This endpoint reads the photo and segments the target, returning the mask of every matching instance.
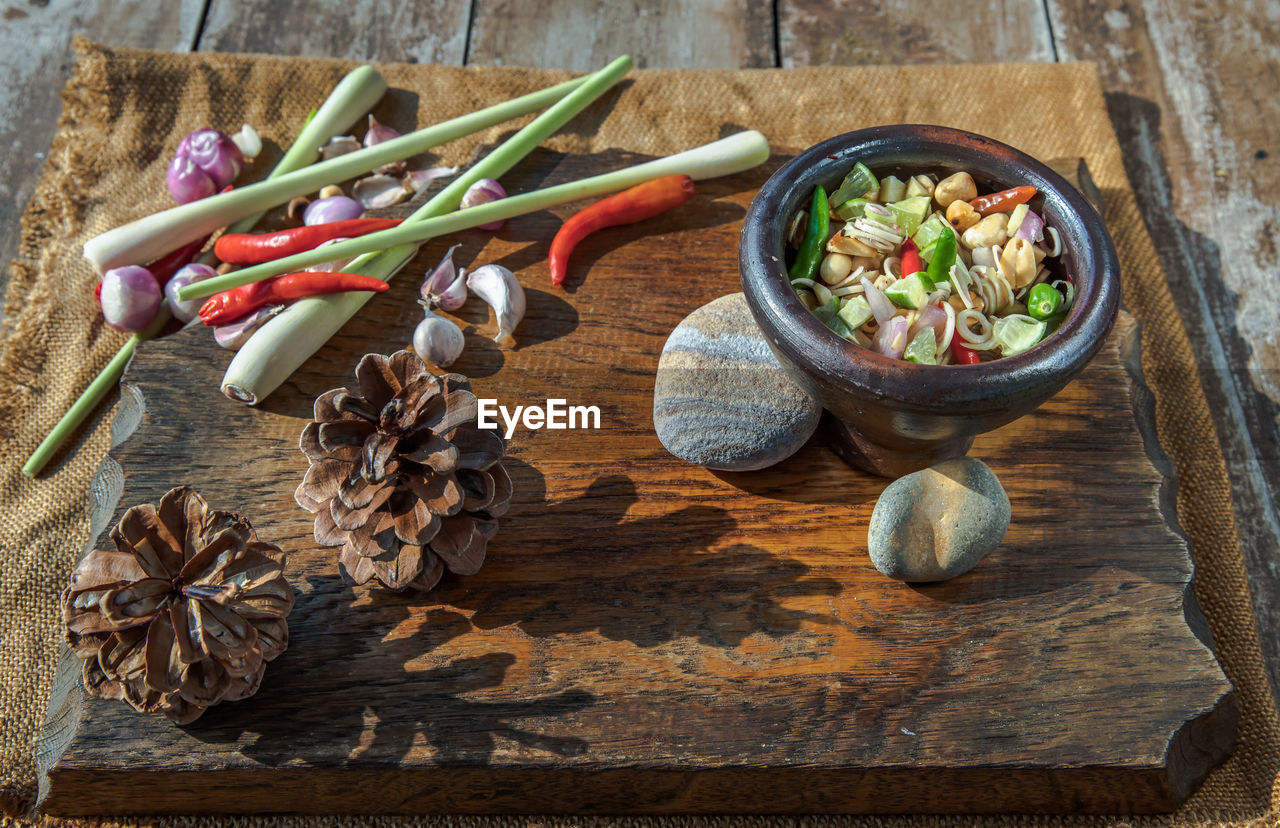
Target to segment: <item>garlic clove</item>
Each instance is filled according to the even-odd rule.
[[[411,170],[404,175],[402,179],[403,186],[416,196],[426,190],[430,182],[440,178],[454,176],[458,171],[459,167],[436,166],[419,170]]]
[[[460,308],[465,301],[467,294],[464,274],[457,273],[453,261],[453,253],[460,245],[455,244],[447,250],[444,256],[433,272],[425,279],[420,289],[421,303],[427,308],[438,307],[448,312]]]
[[[468,288],[492,307],[497,318],[498,330],[493,340],[502,345],[515,346],[514,331],[524,316],[526,308],[526,293],[510,269],[492,264],[475,269],[467,276],[466,283]]]
[[[362,145],[351,136],[343,135],[345,136],[332,136],[320,151],[323,159],[327,160],[359,150]]]
[[[421,359],[441,367],[447,367],[459,357],[465,345],[464,333],[451,321],[428,311],[426,315],[416,328],[413,335],[412,347]]]
[[[282,311],[286,305],[277,304],[265,306],[240,319],[226,325],[216,326],[213,330],[215,341],[220,347],[231,350],[238,350],[262,324]]]
[[[401,136],[401,133],[395,129],[378,122],[372,114],[368,114],[368,127],[362,143],[366,147],[371,147],[375,145]]]
[[[383,174],[375,174],[361,179],[352,187],[352,195],[365,209],[373,209],[389,207],[402,202],[408,197],[409,193],[397,178]]]
[[[262,152],[262,141],[256,130],[250,124],[242,124],[241,130],[231,138],[246,159],[254,159]]]

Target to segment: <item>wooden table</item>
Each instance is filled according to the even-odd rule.
[[[0,15],[0,148],[0,261],[10,261],[16,249],[21,211],[33,191],[60,109],[58,94],[71,69],[70,39],[78,33],[109,43],[158,49],[250,52],[387,61],[544,66],[588,70],[625,51],[642,67],[701,68],[791,67],[813,65],[1091,60],[1099,63],[1111,118],[1125,153],[1126,167],[1190,332],[1232,479],[1234,508],[1272,686],[1280,692],[1280,526],[1275,505],[1280,489],[1280,333],[1276,235],[1280,222],[1280,29],[1273,0],[1202,4],[1183,0],[1090,0],[1086,2],[1003,0],[947,6],[916,0],[777,0],[772,4],[734,0],[651,0],[644,2],[449,0],[411,4],[365,0],[319,9],[264,0],[192,0],[163,4],[139,0],[10,0]]]

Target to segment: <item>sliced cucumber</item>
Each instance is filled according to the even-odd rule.
[[[897,280],[883,291],[885,296],[898,307],[914,310],[924,306],[929,292],[923,274],[917,272]]]
[[[935,334],[932,328],[926,327],[919,331],[906,348],[904,352],[904,360],[920,364],[936,364],[937,360]]]

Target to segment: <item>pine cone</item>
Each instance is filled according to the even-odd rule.
[[[258,690],[267,663],[282,653],[288,645],[287,617],[294,604],[293,591],[282,575],[281,549],[258,540],[249,523],[233,513],[210,510],[204,498],[188,487],[167,491],[157,508],[149,503],[128,509],[110,535],[116,550],[93,550],[76,568],[61,600],[69,645],[84,659],[84,686],[95,696],[124,700],[141,712],[160,712],[179,724],[190,723],[218,701],[246,699]]]
[[[506,445],[498,432],[477,428],[477,404],[467,379],[460,374],[432,375],[412,351],[403,350],[391,356],[365,355],[356,368],[359,394],[340,388],[322,394],[314,404],[314,420],[303,429],[299,444],[311,464],[294,497],[302,507],[315,514],[314,535],[320,545],[342,545],[339,562],[344,577],[358,585],[373,579],[394,590],[429,590],[438,583],[446,567],[457,575],[475,574],[483,563],[487,542],[497,532],[498,518],[507,512],[512,481],[500,462]]]

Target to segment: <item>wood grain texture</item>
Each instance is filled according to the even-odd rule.
[[[1280,100],[1272,93],[1280,87],[1280,23],[1274,2],[1244,2],[1221,8],[1186,2],[1127,2],[1112,0],[1072,3],[1051,0],[1048,4],[1061,58],[1097,61],[1129,177],[1140,200],[1193,344],[1231,477],[1233,501],[1273,694],[1280,700],[1280,572],[1274,551],[1280,544],[1280,522],[1275,505],[1280,496],[1280,329],[1275,308],[1280,301],[1276,236],[1280,223]]]
[[[78,34],[119,45],[188,52],[192,48],[201,17],[201,0],[157,4],[141,0],[29,0],[0,4],[0,74],[5,80],[0,86],[0,176],[0,295],[4,295],[9,279],[9,263],[16,255],[31,256],[18,250],[21,215],[39,177],[61,107],[59,92],[70,74],[72,62],[71,41]],[[21,285],[6,301],[19,302],[29,286]]]
[[[778,0],[779,65],[785,67],[828,65],[978,63],[1054,60],[1053,43],[1041,4],[1014,0],[996,0],[988,3],[945,6],[926,0],[891,0],[883,3],[870,0]]]
[[[317,3],[228,0],[210,0],[198,48],[208,51],[257,52],[275,54],[363,60],[460,65],[465,53],[471,0],[436,0],[412,3],[388,3],[375,0],[323,0]]]
[[[596,2],[592,0],[476,0],[468,52],[468,63],[497,65],[555,67],[581,71],[593,70],[622,54],[631,54],[637,67],[692,68],[754,68],[775,66],[773,23],[770,5],[760,0],[668,0],[661,2]]]
[[[579,247],[565,293],[547,286],[546,242],[572,206],[515,220],[497,234],[463,233],[459,264],[501,263],[517,271],[530,296],[517,350],[495,348],[488,308],[474,300],[460,311],[468,348],[453,368],[471,376],[476,392],[510,406],[557,397],[602,407],[601,431],[517,431],[508,448],[516,495],[480,574],[447,580],[427,596],[405,597],[340,582],[334,549],[318,549],[292,493],[307,464],[295,445],[316,394],[349,382],[358,356],[405,345],[418,318],[415,277],[401,276],[259,410],[226,401],[215,390],[228,358],[196,327],[141,347],[127,374],[118,428],[128,436],[98,484],[106,500],[122,485],[119,511],[188,482],[217,506],[245,513],[262,537],[290,551],[287,573],[298,592],[288,652],[271,664],[257,697],[216,707],[186,729],[134,713],[121,703],[82,698],[67,658],[42,742],[43,808],[53,814],[120,812],[784,812],[1147,811],[1171,809],[1231,749],[1235,697],[1202,639],[1197,610],[1182,603],[1192,576],[1190,558],[1166,511],[1174,490],[1150,430],[1149,401],[1137,379],[1134,327],[1126,317],[1091,368],[1036,413],[979,439],[972,454],[990,463],[1008,489],[1015,519],[1003,545],[970,574],[948,583],[914,587],[881,577],[865,554],[867,521],[884,481],[854,472],[816,443],[765,473],[712,473],[665,453],[651,430],[653,375],[666,334],[690,310],[739,286],[733,260],[742,216],[753,193],[782,158],[757,171],[701,184],[697,200],[646,224],[601,232]],[[509,176],[516,190],[621,165],[626,157],[562,157],[540,152]],[[429,244],[409,273],[420,274],[443,253],[445,242]]]

